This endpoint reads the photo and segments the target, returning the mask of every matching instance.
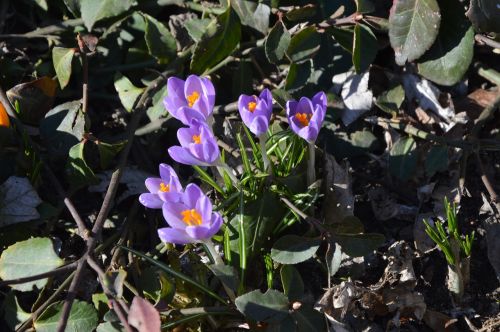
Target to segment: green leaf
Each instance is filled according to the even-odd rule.
[[[97,327],[96,332],[120,332],[124,330],[122,326],[117,322],[103,322],[105,323],[100,323]]]
[[[282,321],[288,314],[288,299],[285,294],[273,289],[269,289],[263,294],[259,289],[242,295],[236,298],[235,302],[237,309],[247,317],[255,321],[267,322],[269,323]]]
[[[106,143],[98,140],[97,144],[100,158],[100,165],[102,169],[106,169],[111,165],[113,161],[120,151],[124,148],[128,141],[124,141],[112,144]]]
[[[142,271],[139,280],[141,287],[143,290],[145,298],[151,299],[156,306],[161,300],[168,304],[173,300],[175,293],[176,288],[173,282],[166,274],[158,268],[153,266],[150,266]]]
[[[269,20],[271,9],[268,5],[262,2],[258,2],[245,0],[230,0],[231,6],[238,15],[243,25],[248,26],[255,29],[263,34],[266,34],[269,26]]]
[[[71,185],[75,188],[79,188],[86,185],[90,184],[95,183],[97,179],[93,171],[87,164],[84,157],[84,152],[85,140],[73,146],[69,151],[69,156],[67,170]]]
[[[319,238],[307,238],[293,234],[291,235],[286,235],[277,240],[274,244],[271,250],[271,258],[275,261],[282,264],[296,264],[305,261],[313,256],[319,248],[321,241]]]
[[[299,91],[304,88],[310,79],[313,73],[312,62],[310,61],[300,63],[293,63],[290,65],[288,73],[286,78],[285,89],[291,93],[295,93]]]
[[[400,83],[398,85],[386,91],[379,95],[375,101],[375,105],[385,112],[391,114],[397,114],[405,98],[405,92],[403,87]]]
[[[303,305],[297,310],[294,310],[291,315],[296,322],[297,326],[297,331],[304,332],[329,331],[325,325],[325,315],[322,313],[314,309],[311,306]]]
[[[369,27],[361,24],[356,24],[354,31],[353,49],[352,54],[352,59],[355,69],[358,74],[367,70],[369,66],[375,58],[377,53],[378,47],[377,39]]]
[[[354,45],[354,29],[350,27],[342,28],[334,27],[330,27],[328,30],[332,35],[335,40],[341,47],[347,51],[352,54],[353,53]]]
[[[436,145],[431,148],[426,157],[425,164],[425,168],[427,176],[432,177],[435,173],[440,171],[444,171],[448,169],[448,149],[446,146]]]
[[[300,21],[305,20],[312,17],[316,14],[317,10],[317,6],[316,6],[312,4],[307,4],[302,6],[296,7],[288,11],[285,15],[286,19],[293,22],[294,21]]]
[[[285,109],[287,101],[293,99],[293,97],[286,91],[282,89],[276,89],[272,90],[273,99],[278,103],[278,105],[284,109]]]
[[[357,257],[364,256],[370,253],[375,250],[381,245],[385,242],[385,238],[382,234],[374,233],[368,233],[364,234],[335,234],[332,239],[341,246],[343,252],[352,257]]]
[[[290,34],[282,22],[283,21],[278,21],[275,25],[271,30],[265,41],[264,47],[266,56],[269,62],[276,64],[284,57],[286,51],[289,46],[291,40],[291,36]]]
[[[360,13],[364,14],[372,12],[375,10],[375,6],[373,4],[370,0],[355,0],[357,8],[357,12]]]
[[[399,0],[394,2],[390,11],[389,22],[389,36],[391,45],[395,52],[396,59],[396,63],[402,66],[408,61],[414,61],[424,54],[433,44],[437,36],[440,23],[440,10],[436,0]]]
[[[465,17],[463,7],[458,0],[442,0],[440,4],[442,15],[441,25],[437,39],[429,51],[419,60],[418,71],[422,76],[439,84],[449,86],[459,82],[468,69],[473,59],[474,39],[474,31],[470,24]]]
[[[236,291],[239,283],[238,276],[237,272],[234,267],[228,265],[216,264],[212,264],[207,266],[221,282],[232,290]]]
[[[200,74],[214,66],[231,54],[238,44],[241,36],[241,24],[235,12],[229,7],[225,12],[218,16],[216,20],[212,21],[207,27],[205,32],[202,37],[201,41],[197,44],[192,57],[190,68],[193,73]]]
[[[152,102],[152,106],[147,109],[147,111],[146,111],[150,121],[152,122],[156,120],[165,115],[166,117],[169,113],[165,110],[165,108],[163,104],[163,100],[168,94],[168,93],[167,89],[160,89],[153,95]]]
[[[14,292],[10,291],[5,297],[3,301],[2,309],[3,313],[3,317],[5,324],[9,327],[11,331],[15,331],[25,321],[30,318],[30,314],[27,312],[25,312],[19,304]]]
[[[288,48],[286,53],[292,62],[300,63],[309,59],[319,50],[320,46],[320,37],[314,26],[310,26],[302,30],[292,37]]]
[[[289,301],[299,300],[303,297],[304,293],[304,284],[301,276],[297,269],[292,265],[283,265],[280,270],[280,275],[283,288],[284,292],[288,297]]]
[[[188,32],[188,33],[193,40],[195,42],[199,42],[202,38],[202,37],[208,26],[212,20],[211,20],[207,18],[204,18],[200,19],[192,19],[188,21],[185,23],[185,27]]]
[[[71,76],[72,68],[72,63],[73,57],[75,53],[75,48],[70,48],[54,47],[52,50],[52,59],[54,67],[61,89],[65,88],[69,82]]]
[[[165,25],[149,15],[142,12],[146,25],[144,38],[150,54],[158,60],[160,64],[165,64],[171,61],[176,55],[177,47],[175,39]]]
[[[123,13],[128,10],[131,6],[135,4],[135,0],[80,0],[79,3],[79,8],[81,13],[81,17],[88,31],[91,31],[95,23],[100,20],[106,18],[117,16]]]
[[[51,271],[63,265],[64,261],[60,259],[54,250],[52,241],[48,238],[34,238],[19,242],[5,249],[0,258],[0,278],[6,280],[27,277]],[[47,278],[31,282],[11,285],[12,288],[19,291],[32,291],[34,286],[39,290],[47,284]]]
[[[144,88],[135,87],[129,79],[121,74],[122,73],[116,72],[114,79],[114,86],[119,95],[120,100],[125,109],[129,112],[131,111],[137,98],[141,95],[144,90]]]
[[[391,149],[389,157],[389,169],[392,175],[397,177],[404,181],[409,179],[414,175],[417,163],[417,156],[415,152],[416,148],[416,143],[414,139],[410,137],[403,137],[398,140]]]
[[[73,146],[82,140],[86,125],[86,118],[81,109],[81,100],[69,102],[59,105],[48,112],[45,116],[40,125],[40,134],[51,156],[59,158],[62,157],[66,158],[71,147]]]
[[[94,308],[93,305],[82,301],[75,300],[71,308],[65,331],[68,332],[73,332],[92,331],[98,326],[98,317],[97,312]],[[57,330],[57,326],[62,314],[62,310],[64,302],[60,301],[51,305],[38,317],[34,323],[34,326],[37,332],[52,332]]]

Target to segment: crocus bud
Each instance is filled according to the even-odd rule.
[[[166,164],[160,164],[159,168],[160,178],[146,178],[145,184],[150,193],[144,193],[139,196],[140,203],[149,208],[160,209],[165,201],[179,201],[182,193],[182,187],[178,177],[172,167]]]
[[[272,94],[268,89],[264,89],[258,97],[254,95],[250,96],[242,94],[239,98],[238,103],[239,112],[244,123],[250,130],[253,133],[257,136],[264,134],[268,129],[273,107],[272,102]]]
[[[304,97],[300,98],[298,102],[294,100],[288,101],[286,105],[286,110],[289,124],[292,130],[299,136],[311,144],[316,140],[322,125],[326,113],[327,103],[327,99],[324,92],[319,92],[311,99]]]
[[[181,146],[174,146],[169,148],[168,152],[172,159],[180,163],[189,165],[210,166],[216,165],[220,157],[220,153],[216,139],[206,123],[193,119],[190,126],[187,128],[180,128],[177,133],[177,136]]]
[[[211,81],[207,78],[194,75],[190,75],[185,81],[176,77],[170,77],[167,82],[167,91],[168,95],[164,99],[163,103],[168,112],[175,118],[179,120],[185,125],[189,125],[193,119],[197,119],[201,121],[206,121],[213,111],[215,100],[215,90]]]

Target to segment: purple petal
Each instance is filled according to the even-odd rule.
[[[159,167],[160,176],[163,180],[164,182],[170,186],[170,191],[173,192],[178,192],[182,191],[182,187],[180,183],[179,179],[176,173],[173,168],[169,165],[162,163]]]
[[[201,121],[206,121],[207,116],[202,112],[196,108],[190,108],[186,106],[185,107],[181,107],[177,112],[177,116],[176,118],[182,122],[184,124],[189,126],[195,119]]]
[[[211,237],[217,233],[220,229],[222,225],[223,221],[223,220],[220,214],[216,212],[215,211],[212,215],[209,235]]]
[[[289,118],[296,114],[297,112],[297,110],[298,102],[294,100],[289,100],[291,101],[287,101],[286,105],[286,109],[287,117]]]
[[[178,129],[177,133],[177,137],[179,142],[181,146],[186,147],[193,143],[193,136],[195,135],[199,135],[199,129],[193,126],[188,127],[190,128],[182,128]]]
[[[160,185],[163,181],[162,179],[158,178],[147,178],[145,181],[145,185],[146,187],[151,193],[156,194],[160,189]]]
[[[261,135],[267,131],[269,125],[269,121],[266,117],[261,115],[262,116],[258,116],[254,119],[249,127],[249,128],[253,134],[254,133],[257,137]]]
[[[196,210],[200,212],[202,216],[202,225],[209,225],[211,220],[212,210],[212,204],[210,200],[207,196],[204,195],[200,197],[196,203]]]
[[[186,244],[196,242],[196,241],[187,234],[186,231],[178,229],[168,228],[162,228],[158,229],[158,235],[162,242],[178,244]]]
[[[182,197],[182,193],[180,192],[174,191],[171,191],[167,192],[160,192],[158,193],[158,197],[164,202],[170,201],[171,202],[180,202]]]
[[[199,241],[207,239],[211,237],[210,232],[211,234],[211,229],[210,227],[202,226],[187,226],[185,230],[188,235],[189,236],[194,239]]]
[[[196,209],[197,204],[198,200],[205,196],[205,195],[201,189],[196,184],[192,183],[187,186],[183,195],[183,201],[184,205],[190,209]]]
[[[212,165],[216,163],[219,160],[220,156],[220,151],[218,147],[217,142],[212,138],[202,143],[204,160],[207,164]]]
[[[202,77],[203,84],[206,95],[207,96],[208,104],[209,109],[212,110],[215,104],[215,89],[210,79],[206,77]],[[210,111],[208,115],[212,112]]]
[[[272,107],[273,101],[272,94],[269,89],[266,88],[260,93],[259,98],[265,101],[267,105],[271,110],[272,112]]]
[[[196,158],[186,149],[182,147],[178,146],[173,146],[168,149],[168,152],[171,158],[177,162],[182,164],[191,165],[207,166],[209,165],[205,163]]]
[[[312,101],[312,102],[314,106],[318,105],[325,109],[326,109],[327,105],[327,98],[326,94],[322,91],[319,92],[313,96]]]
[[[301,97],[297,105],[297,113],[301,113],[312,114],[314,109],[313,105],[310,99],[306,97]]]
[[[168,225],[174,228],[179,229],[183,229],[187,227],[187,225],[182,219],[182,211],[190,209],[190,208],[181,203],[169,201],[165,201],[163,204],[162,209],[163,216]]]
[[[299,132],[297,134],[302,138],[310,143],[313,143],[316,139],[318,135],[319,131],[316,125],[309,125],[299,130]]]
[[[158,209],[162,208],[163,202],[158,196],[159,195],[148,193],[144,193],[139,196],[139,200],[141,204],[148,208],[154,209]]]

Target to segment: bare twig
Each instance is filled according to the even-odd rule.
[[[487,45],[493,48],[497,48],[500,49],[500,43],[483,35],[479,34],[475,34],[475,39],[478,43]]]
[[[481,175],[481,179],[490,196],[490,199],[492,203],[496,206],[498,212],[499,210],[500,212],[500,202],[498,202],[498,196],[485,171],[484,166],[478,153],[477,152],[475,153],[477,164],[478,164]]]

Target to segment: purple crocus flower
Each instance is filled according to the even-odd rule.
[[[187,128],[180,128],[177,133],[177,136],[181,146],[174,146],[169,148],[168,151],[171,158],[180,163],[189,165],[212,166],[216,164],[220,157],[220,153],[216,139],[209,128],[205,123],[195,119],[193,119],[190,126]]]
[[[163,101],[165,108],[169,111],[172,116],[181,121],[184,125],[189,125],[194,118],[205,122],[211,114],[215,103],[215,90],[211,81],[207,78],[194,75],[190,75],[185,81],[176,77],[170,77],[167,82],[167,96]]]
[[[288,101],[286,105],[287,117],[291,128],[295,133],[308,142],[312,143],[316,140],[322,125],[326,113],[327,103],[326,93],[322,92],[319,92],[311,99],[302,96],[298,102],[294,100]]]
[[[209,239],[220,230],[223,221],[220,214],[212,211],[212,204],[210,200],[201,190],[196,184],[189,184],[186,188],[179,202],[166,201],[163,205],[163,216],[170,227],[162,228],[158,230],[158,235],[163,242],[182,244],[201,242]]]
[[[269,126],[270,119],[272,112],[272,94],[268,89],[264,89],[257,98],[255,95],[251,96],[242,94],[239,98],[238,103],[239,112],[244,123],[250,130],[253,133],[257,136],[264,134],[267,130]]]
[[[159,167],[160,178],[146,178],[145,184],[150,193],[144,193],[139,196],[140,203],[149,208],[160,209],[165,201],[177,201],[181,199],[182,187],[178,177],[172,167],[166,164],[160,164]]]

